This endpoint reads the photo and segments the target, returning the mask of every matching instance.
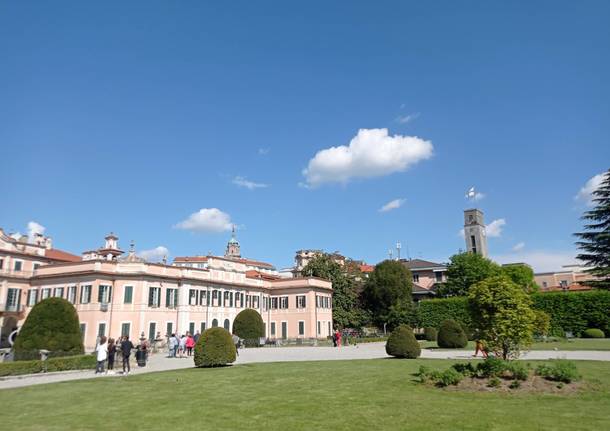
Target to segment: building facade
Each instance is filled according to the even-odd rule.
[[[542,292],[553,291],[572,291],[591,290],[591,287],[587,286],[586,282],[590,280],[595,280],[596,278],[585,271],[590,268],[588,268],[581,265],[564,265],[561,271],[552,272],[536,273],[534,277],[536,283],[540,288]]]
[[[78,313],[86,350],[93,349],[99,336],[117,337],[125,334],[134,339],[140,338],[155,339],[173,333],[193,333],[217,326],[231,330],[236,316],[244,308],[256,309],[264,320],[266,339],[325,338],[332,333],[332,285],[328,281],[312,277],[285,279],[273,274],[272,265],[246,259],[211,256],[201,257],[177,258],[174,265],[147,262],[136,255],[133,246],[125,257],[118,246],[118,238],[111,234],[100,249],[85,252],[80,260],[42,262],[8,292],[3,288],[1,293],[7,304],[19,304],[18,311],[13,317],[17,327],[21,325],[31,309],[38,301],[52,296],[65,298],[74,305]]]
[[[403,259],[399,261],[411,271],[413,284],[413,296],[414,300],[418,301],[422,299],[434,297],[436,295],[435,288],[436,284],[445,282],[447,279],[446,273],[448,269],[446,265],[420,259]]]

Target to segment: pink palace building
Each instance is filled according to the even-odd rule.
[[[148,339],[164,338],[166,334],[202,331],[209,327],[220,326],[230,330],[237,313],[246,308],[256,309],[264,319],[266,339],[305,339],[326,338],[332,332],[332,284],[328,281],[314,277],[282,278],[271,264],[241,258],[239,245],[234,234],[228,243],[225,256],[177,257],[172,264],[148,262],[136,255],[132,244],[128,254],[120,250],[117,237],[111,233],[106,237],[104,247],[84,252],[81,257],[52,248],[50,238],[38,236],[32,240],[27,237],[15,238],[5,234],[0,228],[0,322],[2,329],[1,348],[6,346],[10,334],[20,326],[33,306],[39,301],[49,297],[62,297],[74,304],[78,312],[85,348],[92,351],[100,335],[112,337],[127,335],[136,340],[143,334]]]

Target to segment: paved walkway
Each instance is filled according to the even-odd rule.
[[[385,343],[368,343],[355,346],[349,346],[340,348],[326,347],[287,347],[251,349],[240,349],[240,355],[235,364],[293,361],[349,360],[358,359],[372,359],[389,357],[385,352]],[[58,382],[97,378],[109,378],[121,376],[121,374],[96,376],[93,371],[75,371],[0,378],[0,389],[12,388]],[[530,360],[559,359],[610,361],[610,351],[552,351],[530,351],[523,355],[521,359]],[[153,355],[145,368],[133,367],[132,376],[151,372],[189,368],[193,367],[193,358],[167,358],[161,354]],[[471,359],[473,351],[469,350],[449,350],[423,349],[421,358],[448,359]]]

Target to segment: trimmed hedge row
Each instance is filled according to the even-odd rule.
[[[78,370],[95,369],[96,363],[96,359],[95,355],[79,355],[69,357],[49,358],[46,362],[46,371],[51,372],[73,370]],[[0,377],[33,374],[44,372],[45,367],[43,361],[39,360],[30,360],[28,361],[17,361],[0,363]]]
[[[532,294],[533,305],[535,309],[543,311],[551,317],[550,328],[550,335],[563,336],[565,332],[571,332],[579,337],[587,328],[594,328],[601,329],[605,334],[610,334],[610,291],[594,290],[585,292],[566,292],[538,293]],[[439,327],[444,320],[452,319],[470,328],[471,324],[467,299],[463,297],[427,300],[419,302],[418,313],[419,327]]]

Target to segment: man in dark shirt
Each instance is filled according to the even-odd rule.
[[[193,338],[195,343],[195,345],[198,341],[200,337],[200,333],[201,332],[197,331]]]
[[[134,347],[128,336],[124,336],[120,346],[122,353],[123,361],[122,366],[123,364],[123,375],[129,374],[130,370],[130,365],[129,361],[131,352]]]

